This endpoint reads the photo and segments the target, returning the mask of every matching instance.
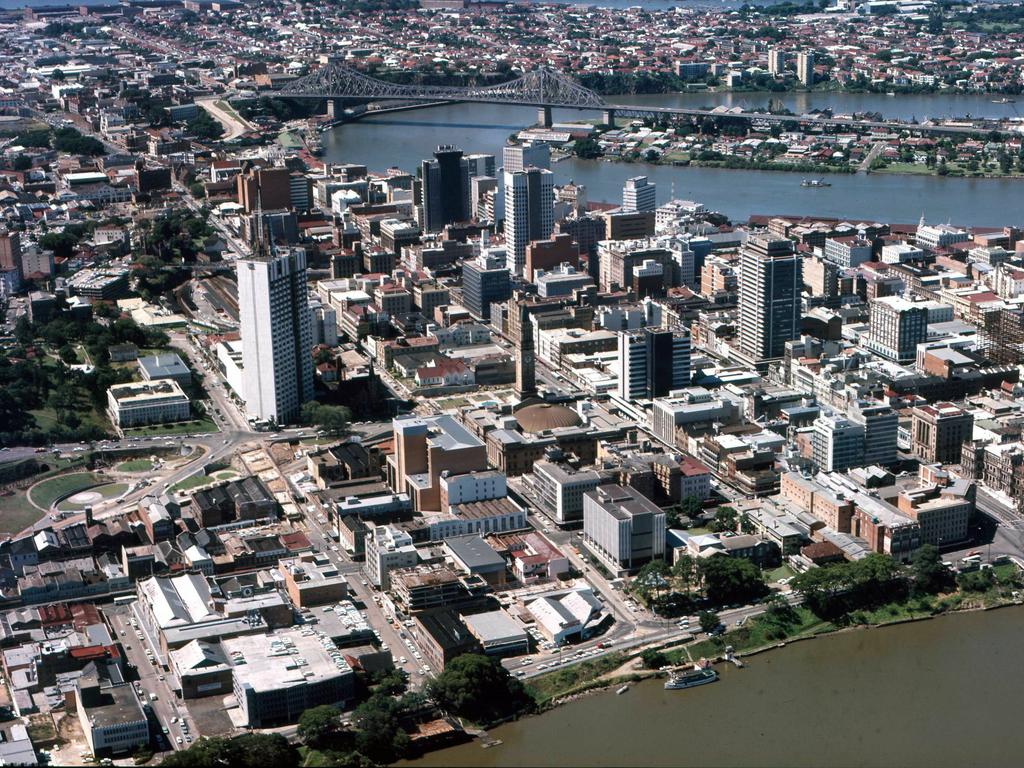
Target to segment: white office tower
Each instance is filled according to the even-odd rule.
[[[691,340],[689,332],[681,329],[658,328],[643,328],[636,331],[619,332],[618,343],[619,361],[618,372],[619,376],[618,391],[619,397],[628,401],[667,396],[673,390],[684,388],[690,385]]]
[[[502,165],[505,172],[513,172],[522,171],[530,167],[540,168],[550,170],[550,146],[545,143],[528,144],[506,145],[502,152]]]
[[[554,226],[554,175],[548,170],[533,167],[517,172],[504,172],[505,208],[505,234],[508,257],[508,268],[513,275],[522,275],[527,246],[531,241],[547,239],[552,233]]]
[[[838,416],[829,416],[823,415],[813,423],[812,441],[813,461],[819,470],[829,472],[843,472],[849,469],[862,466],[864,461],[864,426],[849,419]]]
[[[306,258],[304,249],[278,249],[271,255],[237,260],[238,298],[244,369],[244,394],[247,411],[251,418],[283,424],[293,422],[298,418],[301,405],[313,398],[312,332],[306,278]]]
[[[640,176],[627,179],[623,189],[622,208],[623,212],[643,212],[656,211],[656,184],[650,182],[646,176]]]

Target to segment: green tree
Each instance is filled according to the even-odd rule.
[[[694,557],[684,554],[680,554],[676,558],[671,570],[671,575],[678,585],[681,591],[688,593],[698,584],[698,574],[697,561]]]
[[[53,148],[63,152],[74,154],[95,156],[105,154],[105,149],[102,142],[92,137],[82,135],[79,131],[71,127],[64,127],[56,130],[53,135]]]
[[[189,132],[201,140],[215,140],[220,138],[224,133],[224,127],[208,113],[204,110],[200,110],[198,115],[187,123],[187,128]]]
[[[734,508],[727,506],[720,506],[716,512],[714,517],[709,523],[708,528],[713,532],[735,531],[737,526],[738,514]]]
[[[698,619],[702,632],[709,633],[715,630],[721,624],[719,616],[715,611],[709,610],[703,610],[698,615]]]
[[[933,545],[928,544],[922,546],[913,554],[909,567],[913,591],[917,594],[936,594],[949,586],[951,574],[948,568],[942,564],[941,557],[938,548]]]
[[[811,568],[794,578],[791,584],[794,589],[803,595],[806,605],[819,616],[831,619],[841,619],[852,611],[889,602],[905,594],[905,586],[900,567],[891,557],[877,553],[872,553],[858,561],[837,563],[817,568]]]
[[[662,652],[652,649],[647,649],[642,652],[640,657],[642,664],[645,669],[651,669],[656,670],[668,665],[669,661],[667,656]]]
[[[681,500],[679,505],[681,513],[692,519],[699,518],[703,513],[703,502],[699,497],[693,496],[687,496]]]
[[[959,574],[956,578],[957,585],[963,590],[969,592],[975,592],[979,593],[988,591],[994,584],[994,577],[991,569],[966,572]]]
[[[347,432],[351,423],[352,413],[348,407],[322,404],[315,401],[310,401],[303,404],[300,414],[303,423],[317,426],[326,433],[332,435],[340,435]]]
[[[670,574],[670,568],[664,560],[652,560],[641,568],[630,584],[632,591],[645,601],[649,601],[652,595],[657,596],[668,586],[668,578]]]
[[[50,130],[47,128],[30,130],[20,134],[15,138],[14,143],[21,146],[29,148],[50,148]]]
[[[298,750],[279,734],[269,734],[251,733],[229,739],[219,737],[201,738],[191,745],[188,749],[172,753],[161,761],[161,765],[173,768],[203,768],[207,766],[222,765],[238,768],[264,768],[269,765],[275,768],[298,768],[300,761]]]
[[[587,137],[578,139],[574,142],[572,151],[577,156],[583,159],[594,159],[600,157],[603,153],[597,141],[592,137]]]
[[[329,705],[322,705],[305,710],[298,719],[297,736],[307,745],[315,748],[319,748],[330,743],[340,729],[340,713],[336,708]]]
[[[61,232],[51,232],[46,234],[39,238],[38,242],[40,247],[47,250],[52,250],[56,258],[69,258],[74,254],[74,250],[80,241],[80,237],[72,232],[66,230]]]
[[[515,714],[531,711],[534,704],[519,680],[511,676],[501,664],[492,658],[477,654],[462,654],[445,666],[445,670],[428,684],[427,693],[439,706],[455,715],[466,717],[478,722],[490,722]]]
[[[765,595],[768,591],[758,568],[750,561],[744,558],[732,557],[722,554],[717,554],[702,560],[699,566],[706,596],[711,603],[718,605],[747,602]]]
[[[394,698],[376,693],[357,708],[354,714],[354,724],[356,728],[356,748],[362,754],[377,764],[388,764],[404,756],[409,746],[408,734],[402,729],[399,721],[400,705]]]
[[[31,158],[23,154],[17,154],[12,161],[12,168],[16,171],[26,171],[32,168],[33,164]]]

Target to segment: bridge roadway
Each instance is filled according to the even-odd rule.
[[[603,124],[613,125],[616,117],[662,120],[705,118],[720,120],[745,120],[779,124],[800,124],[847,129],[898,131],[908,130],[923,134],[970,135],[991,131],[994,124],[966,125],[926,125],[896,121],[857,120],[850,118],[776,114],[716,109],[696,109],[680,107],[657,107],[607,103],[601,95],[580,85],[571,77],[547,67],[540,67],[515,79],[492,85],[466,87],[397,83],[379,79],[336,61],[265,95],[297,99],[325,99],[328,104],[328,114],[334,119],[343,119],[345,101],[373,102],[429,102],[433,104],[467,102],[515,105],[538,108],[538,122],[545,127],[552,126],[552,110],[558,108],[603,112]]]
[[[658,107],[618,104],[565,106],[561,105],[520,104],[515,106],[533,106],[538,108],[538,123],[551,127],[551,110],[557,108],[603,112],[603,123],[610,124],[616,118],[662,121],[665,117],[670,121],[686,118],[704,118],[760,121],[770,124],[810,125],[863,132],[879,130],[890,131],[909,131],[923,135],[957,135],[966,136],[986,134],[993,130],[1006,131],[1009,127],[1003,123],[987,123],[979,125],[951,125],[894,121],[879,121],[826,116],[775,114],[762,112],[672,107]],[[351,121],[381,113],[428,108],[462,102],[506,104],[510,102],[496,98],[492,100],[449,98],[441,96],[410,98],[408,106],[399,106],[404,97],[391,95],[384,101],[366,103],[364,110],[348,114],[347,120]],[[315,96],[278,93],[271,94],[284,98],[315,98]],[[325,97],[329,102],[345,98],[333,97]],[[342,113],[335,109],[333,115],[339,119]]]
[[[798,123],[840,128],[855,128],[869,130],[880,129],[894,131],[908,130],[923,133],[968,135],[988,132],[994,128],[986,126],[939,125],[910,123],[899,121],[876,121],[847,118],[804,115],[789,115],[742,111],[727,111],[712,109],[637,106],[608,104],[601,109],[607,116],[657,120],[663,117],[727,118],[763,121],[769,123]]]

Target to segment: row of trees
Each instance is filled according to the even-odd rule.
[[[853,612],[901,600],[911,595],[922,596],[938,593],[952,586],[952,575],[942,563],[938,549],[931,545],[925,545],[916,551],[909,565],[905,568],[891,557],[878,553],[873,553],[860,560],[842,562],[810,569],[794,578],[790,585],[802,594],[806,605],[818,616],[835,621],[843,621]]]
[[[297,734],[304,744],[321,752],[328,764],[342,766],[385,765],[410,755],[410,745],[406,727],[418,718],[437,707],[448,713],[480,723],[488,723],[533,710],[533,702],[520,682],[514,678],[495,659],[475,654],[465,654],[454,659],[428,685],[424,693],[408,693],[396,698],[388,680],[379,681],[374,693],[355,709],[351,728],[343,727],[337,708],[329,706],[312,707],[300,716]]]
[[[201,738],[185,750],[175,752],[165,757],[159,765],[169,768],[205,768],[209,766],[231,766],[235,768],[263,768],[268,765],[277,768],[297,768],[300,764],[299,750],[279,734],[250,733],[233,738]]]

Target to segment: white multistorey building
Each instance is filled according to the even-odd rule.
[[[529,143],[525,144],[508,145],[503,148],[502,155],[503,170],[508,173],[522,171],[530,167],[545,169],[550,169],[550,149],[547,143]]]
[[[548,515],[553,515],[556,522],[560,524],[581,520],[583,515],[583,496],[586,491],[592,490],[599,485],[601,478],[598,472],[591,470],[576,470],[566,465],[545,461],[539,461],[534,464],[533,473],[533,482],[538,494],[540,505]]]
[[[656,207],[656,184],[650,182],[646,176],[628,178],[623,188],[623,198],[622,211],[627,212],[645,212],[654,211]]]
[[[119,427],[126,428],[149,424],[165,423],[190,420],[191,416],[189,399],[177,382],[171,379],[159,379],[150,381],[124,383],[111,386],[108,390],[108,407],[113,423]]]
[[[838,416],[829,416],[823,415],[814,422],[812,436],[813,461],[820,470],[830,472],[843,472],[862,465],[864,452],[864,426],[849,419]]]
[[[554,228],[554,184],[552,171],[531,167],[520,171],[503,173],[505,196],[505,231],[507,250],[507,265],[512,274],[521,275],[525,264],[526,248],[531,241],[549,238]]]
[[[306,281],[306,259],[304,249],[278,250],[270,256],[241,259],[237,261],[238,295],[244,366],[244,396],[248,413],[252,419],[287,423],[296,419],[302,404],[313,397],[312,331]]]
[[[371,582],[382,590],[390,589],[390,572],[394,569],[412,567],[418,564],[418,555],[410,534],[390,526],[376,526],[366,535],[365,558],[364,569]]]
[[[583,493],[583,541],[586,547],[615,574],[634,572],[648,562],[665,555],[666,513],[634,489],[613,485],[604,485]]]

